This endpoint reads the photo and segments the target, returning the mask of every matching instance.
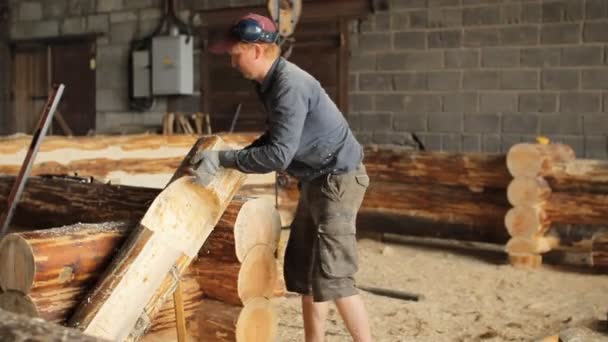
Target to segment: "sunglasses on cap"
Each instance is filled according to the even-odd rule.
[[[231,32],[234,37],[241,41],[248,43],[275,43],[278,37],[278,33],[266,31],[262,28],[258,22],[252,19],[245,19],[240,21],[232,27]]]

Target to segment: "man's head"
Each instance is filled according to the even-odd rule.
[[[232,66],[241,72],[246,79],[254,79],[260,81],[268,70],[268,64],[273,62],[280,55],[280,48],[276,43],[278,39],[278,32],[272,20],[264,16],[250,13],[237,21],[230,29],[228,34],[221,40],[211,45],[210,52],[218,54],[229,53],[231,57]]]

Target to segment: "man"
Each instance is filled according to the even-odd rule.
[[[280,49],[276,42],[278,34],[274,23],[264,16],[250,14],[243,17],[231,28],[229,36],[223,40],[212,44],[211,51],[215,53],[230,53],[232,65],[246,78],[255,81],[256,90],[268,113],[267,131],[249,146],[241,150],[227,151],[201,151],[191,160],[199,177],[214,175],[220,167],[237,169],[246,173],[262,173],[284,170],[299,179],[300,198],[286,249],[284,272],[287,290],[301,294],[306,341],[323,341],[329,301],[334,301],[354,341],[372,341],[367,314],[362,300],[357,292],[353,277],[357,269],[357,244],[355,236],[355,218],[370,180],[362,163],[363,155],[362,148],[355,138],[342,114],[315,78],[280,56]]]

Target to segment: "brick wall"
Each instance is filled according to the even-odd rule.
[[[382,143],[403,141],[407,132],[415,132],[430,150],[499,152],[520,141],[530,141],[541,134],[573,146],[579,157],[607,158],[608,151],[608,0],[391,0],[387,7],[355,25],[352,36],[351,87],[351,111],[349,118],[362,141]]]

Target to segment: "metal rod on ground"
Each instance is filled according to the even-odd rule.
[[[27,153],[19,173],[7,199],[7,210],[4,214],[0,222],[2,223],[0,236],[4,236],[7,231],[15,209],[25,185],[25,183],[31,171],[35,157],[38,151],[42,141],[53,119],[53,115],[55,112],[64,90],[65,86],[61,83],[51,94],[47,100],[34,133]]]
[[[375,287],[371,287],[358,285],[357,288],[362,290],[373,294],[391,298],[412,301],[418,301],[424,298],[422,295],[396,290],[381,288]]]

